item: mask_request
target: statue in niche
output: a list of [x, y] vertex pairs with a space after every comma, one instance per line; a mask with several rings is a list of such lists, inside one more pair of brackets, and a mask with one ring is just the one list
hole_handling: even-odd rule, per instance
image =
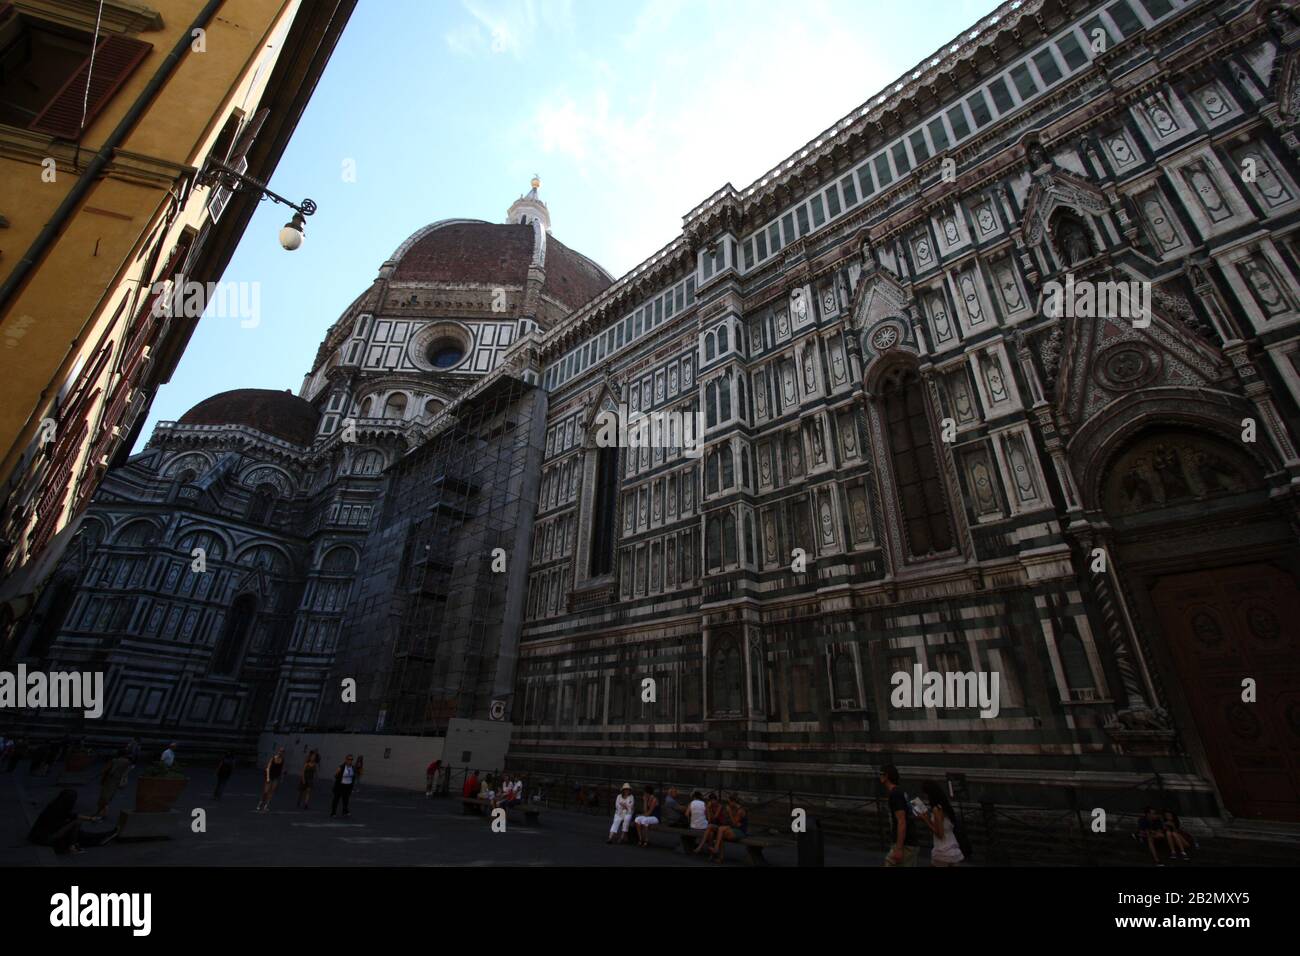
[[1068, 266], [1073, 266], [1090, 258], [1093, 254], [1092, 242], [1084, 223], [1076, 217], [1068, 214], [1060, 214], [1057, 218], [1053, 238], [1056, 248]]
[[1037, 171], [1052, 164], [1042, 144], [1038, 142], [1032, 142], [1028, 148], [1028, 157], [1031, 170]]
[[870, 268], [876, 264], [874, 253], [869, 234], [864, 234], [860, 250], [863, 267]]
[[826, 459], [824, 448], [823, 426], [820, 418], [813, 419], [811, 432], [815, 459], [818, 464], [825, 463]]
[[1181, 458], [1176, 448], [1160, 442], [1155, 448], [1152, 461], [1153, 466], [1161, 485], [1166, 503], [1172, 502], [1178, 499], [1189, 497], [1191, 493], [1184, 474]]
[[1137, 510], [1153, 503], [1154, 497], [1151, 485], [1142, 474], [1139, 464], [1135, 464], [1125, 475], [1123, 479], [1123, 492], [1131, 509]]
[[1220, 491], [1234, 491], [1239, 489], [1242, 483], [1237, 473], [1220, 457], [1199, 449], [1192, 454], [1197, 475], [1207, 495]]

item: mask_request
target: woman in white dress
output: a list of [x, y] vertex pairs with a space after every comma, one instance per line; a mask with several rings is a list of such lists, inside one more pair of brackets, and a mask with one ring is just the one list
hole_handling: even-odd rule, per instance
[[947, 797], [940, 786], [936, 782], [928, 781], [922, 784], [922, 790], [929, 806], [922, 818], [932, 831], [934, 838], [931, 854], [931, 865], [938, 867], [950, 867], [958, 865], [964, 860], [964, 856], [958, 844], [954, 830], [955, 814]]

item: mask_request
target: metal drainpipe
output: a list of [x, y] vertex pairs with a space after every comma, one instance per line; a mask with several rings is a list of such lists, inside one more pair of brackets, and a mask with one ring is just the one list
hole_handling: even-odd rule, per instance
[[222, 4], [222, 0], [210, 0], [184, 33], [126, 114], [100, 149], [24, 255], [0, 287], [0, 317], [5, 314], [28, 274], [53, 244], [65, 225], [136, 123], [143, 115], [162, 86], [170, 77], [192, 41], [194, 30], [205, 26]]

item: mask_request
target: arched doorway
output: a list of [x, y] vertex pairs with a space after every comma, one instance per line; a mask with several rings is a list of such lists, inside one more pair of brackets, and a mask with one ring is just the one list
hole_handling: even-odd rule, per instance
[[[1300, 590], [1297, 586], [1300, 558], [1288, 519], [1270, 501], [1263, 467], [1241, 444], [1189, 426], [1155, 426], [1138, 432], [1112, 455], [1098, 489], [1102, 509], [1114, 531], [1118, 565], [1149, 633], [1160, 634], [1151, 651], [1180, 724], [1195, 726], [1195, 738], [1184, 732], [1184, 739], [1214, 780], [1227, 811], [1246, 818], [1300, 821]], [[1254, 680], [1255, 701], [1243, 700], [1243, 681]]]

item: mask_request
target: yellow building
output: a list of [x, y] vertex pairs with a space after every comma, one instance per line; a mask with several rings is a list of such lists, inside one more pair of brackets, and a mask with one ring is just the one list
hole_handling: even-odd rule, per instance
[[168, 380], [199, 318], [174, 291], [219, 279], [257, 204], [257, 189], [231, 190], [199, 173], [213, 159], [264, 182], [270, 177], [351, 14], [356, 0], [154, 0], [154, 7], [128, 0], [0, 0], [0, 599], [0, 617], [20, 612], [66, 541], [108, 466], [128, 454], [158, 386]]

